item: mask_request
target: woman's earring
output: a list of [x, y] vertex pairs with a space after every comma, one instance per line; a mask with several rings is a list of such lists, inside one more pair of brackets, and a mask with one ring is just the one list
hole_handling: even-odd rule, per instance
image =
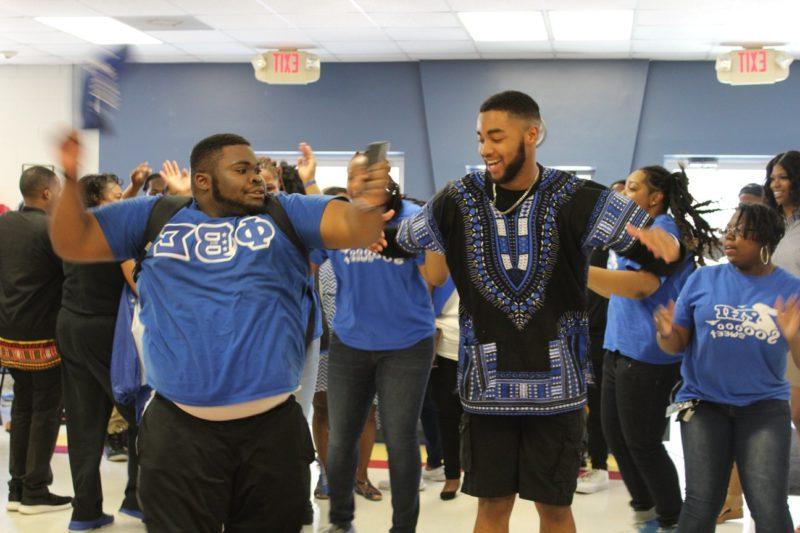
[[770, 261], [771, 257], [771, 255], [767, 246], [762, 246], [760, 250], [760, 258], [762, 262], [764, 265], [768, 265]]

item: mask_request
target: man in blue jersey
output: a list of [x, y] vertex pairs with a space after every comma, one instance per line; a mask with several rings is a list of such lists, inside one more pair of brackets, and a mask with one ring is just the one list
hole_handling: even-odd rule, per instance
[[[146, 380], [157, 393], [143, 414], [139, 435], [140, 471], [139, 495], [149, 532], [264, 531], [296, 532], [300, 529], [310, 484], [308, 466], [315, 456], [306, 421], [292, 395], [298, 386], [305, 356], [305, 333], [308, 320], [308, 261], [297, 241], [305, 248], [361, 248], [377, 240], [390, 213], [383, 215], [389, 166], [384, 162], [371, 166], [356, 186], [354, 202], [330, 201], [331, 197], [290, 195], [268, 196], [255, 156], [247, 140], [234, 134], [218, 134], [200, 141], [191, 152], [191, 202], [172, 215], [147, 250], [138, 280], [141, 310], [143, 358]], [[158, 198], [142, 197], [86, 212], [81, 204], [75, 180], [81, 147], [74, 133], [63, 141], [60, 152], [66, 178], [63, 197], [56, 207], [50, 233], [56, 252], [69, 261], [117, 261], [137, 257], [145, 245], [146, 228]], [[294, 231], [286, 231], [286, 217]]]

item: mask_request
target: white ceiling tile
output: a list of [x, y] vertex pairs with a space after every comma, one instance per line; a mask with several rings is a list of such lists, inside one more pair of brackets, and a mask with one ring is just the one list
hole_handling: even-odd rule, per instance
[[[661, 60], [665, 61], [672, 60], [706, 60], [709, 55], [703, 52], [670, 52], [660, 53], [654, 52], [646, 53], [634, 52], [630, 55], [635, 59], [642, 59]], [[709, 63], [709, 75], [713, 75], [713, 63]]]
[[9, 60], [5, 60], [0, 61], [0, 66], [8, 64], [9, 65], [19, 64], [32, 65], [59, 65], [77, 63], [61, 57], [53, 55], [41, 54], [39, 55], [34, 55], [18, 56]]
[[477, 49], [472, 41], [402, 41], [397, 43], [405, 53], [413, 54], [435, 54], [439, 53], [443, 54], [464, 53], [466, 54], [477, 53]]
[[140, 58], [145, 57], [179, 55], [185, 52], [175, 46], [167, 44], [159, 44], [157, 45], [132, 45], [130, 51], [131, 55]]
[[409, 53], [408, 55], [415, 60], [470, 60], [481, 59], [479, 52], [455, 52], [451, 53], [449, 52], [432, 54], [430, 53], [421, 52], [419, 53]]
[[264, 29], [262, 30], [228, 30], [224, 32], [237, 41], [253, 45], [270, 44], [270, 47], [274, 47], [271, 43], [285, 43], [302, 44], [304, 48], [309, 44], [313, 44], [314, 40], [305, 31], [293, 29]]
[[353, 0], [368, 13], [393, 12], [403, 12], [407, 13], [412, 12], [449, 12], [451, 9], [446, 0]]
[[721, 27], [719, 26], [703, 26], [698, 25], [694, 26], [634, 26], [633, 35], [633, 40], [713, 40]]
[[574, 42], [564, 41], [558, 41], [553, 44], [554, 50], [559, 56], [563, 53], [598, 54], [604, 57], [609, 53], [613, 54], [629, 52], [631, 47], [630, 41], [578, 41]]
[[380, 26], [386, 28], [415, 28], [419, 27], [434, 28], [461, 27], [461, 23], [456, 15], [452, 13], [434, 12], [427, 13], [375, 13], [369, 15], [372, 20]]
[[33, 46], [39, 51], [50, 54], [65, 55], [73, 56], [82, 55], [89, 57], [96, 56], [104, 51], [103, 47], [89, 43], [85, 43], [83, 44], [38, 44]]
[[710, 51], [713, 44], [709, 41], [695, 41], [657, 40], [650, 40], [636, 41], [632, 41], [632, 50], [635, 52], [641, 52], [645, 53], [652, 52], [656, 53], [675, 52], [683, 52], [698, 51], [696, 52]]
[[552, 45], [549, 41], [537, 42], [529, 42], [476, 42], [475, 45], [478, 51], [483, 55], [486, 53], [553, 53]]
[[370, 19], [360, 13], [334, 13], [330, 14], [320, 13], [310, 13], [306, 14], [286, 14], [285, 17], [289, 22], [299, 28], [374, 28], [375, 26]]
[[197, 19], [214, 28], [222, 30], [234, 29], [238, 30], [251, 29], [276, 28], [288, 28], [289, 24], [283, 18], [267, 12], [254, 14], [235, 14], [197, 15]]
[[636, 10], [634, 24], [644, 26], [678, 26], [687, 25], [691, 26], [710, 25], [719, 25], [724, 23], [724, 18], [725, 12], [718, 10], [707, 10], [694, 9], [688, 10], [658, 9], [656, 10]]
[[498, 59], [531, 59], [535, 60], [548, 59], [553, 59], [556, 55], [552, 52], [547, 53], [541, 52], [491, 52], [487, 53], [481, 52], [481, 58], [489, 60]]
[[639, 0], [545, 0], [546, 10], [586, 10], [609, 9], [636, 9]]
[[372, 42], [366, 41], [355, 41], [351, 42], [322, 42], [319, 44], [329, 51], [338, 56], [345, 54], [366, 55], [401, 54], [402, 52], [398, 45], [391, 41], [376, 41]]
[[558, 52], [554, 55], [556, 59], [627, 59], [631, 57], [631, 52], [601, 52], [603, 53], [591, 52], [586, 53], [578, 52]]
[[74, 44], [87, 43], [82, 39], [60, 31], [51, 31], [47, 32], [4, 32], [1, 37], [25, 44]]
[[295, 13], [338, 13], [357, 12], [358, 10], [354, 4], [349, 0], [266, 0], [266, 4], [273, 10], [281, 14]]
[[469, 40], [470, 37], [467, 31], [462, 28], [408, 28], [404, 29], [398, 28], [390, 28], [385, 30], [392, 39], [400, 41], [429, 40], [444, 40], [448, 41]]
[[196, 63], [202, 61], [194, 55], [184, 54], [169, 55], [147, 56], [136, 57], [131, 60], [135, 63]]
[[239, 43], [182, 43], [174, 45], [180, 50], [193, 54], [202, 56], [211, 55], [217, 56], [228, 55], [235, 56], [240, 54], [248, 58], [257, 53], [255, 49]]
[[741, 3], [741, 0], [639, 0], [637, 7], [641, 10], [668, 9], [679, 11], [680, 10], [688, 10], [697, 9], [699, 3], [705, 9], [730, 9]]
[[519, 11], [542, 10], [546, 9], [546, 4], [545, 0], [493, 0], [489, 2], [485, 0], [447, 0], [453, 11], [457, 12], [478, 11]]
[[147, 32], [149, 34], [165, 43], [213, 43], [218, 42], [222, 43], [236, 41], [225, 33], [213, 30], [192, 30], [190, 31], [165, 31]]
[[66, 16], [98, 16], [98, 12], [83, 4], [76, 0], [3, 0], [1, 7], [6, 10], [18, 13], [29, 17], [44, 16], [51, 16], [55, 17]]
[[339, 60], [343, 62], [407, 62], [411, 59], [405, 54], [368, 55], [344, 55], [338, 56]]
[[209, 63], [250, 63], [252, 56], [236, 54], [204, 54], [197, 57], [202, 61], [200, 62]]
[[269, 11], [262, 4], [255, 0], [169, 0], [171, 3], [187, 12], [195, 15], [208, 14], [240, 14], [263, 13]]
[[371, 28], [356, 29], [350, 28], [309, 28], [304, 30], [313, 40], [320, 41], [347, 41], [364, 40], [368, 41], [391, 40], [388, 34], [383, 30], [373, 27]]
[[31, 18], [23, 17], [0, 17], [0, 35], [17, 32], [49, 32], [54, 31], [52, 27], [37, 22]]
[[114, 17], [121, 16], [175, 16], [185, 14], [185, 11], [166, 0], [80, 0], [81, 3], [105, 15]]

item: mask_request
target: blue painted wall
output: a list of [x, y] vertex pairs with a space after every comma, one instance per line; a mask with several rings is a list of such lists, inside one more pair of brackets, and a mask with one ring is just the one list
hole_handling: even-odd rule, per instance
[[249, 137], [256, 149], [290, 150], [303, 139], [319, 150], [350, 150], [379, 139], [391, 139], [393, 149], [406, 152], [406, 193], [425, 199], [446, 182], [463, 174], [465, 165], [479, 162], [474, 124], [481, 101], [494, 92], [510, 88], [528, 91], [539, 103], [550, 132], [538, 155], [544, 164], [580, 164], [596, 166], [598, 181], [606, 183], [625, 176], [631, 169], [647, 164], [660, 164], [666, 153], [768, 154], [800, 146], [800, 73], [779, 84], [759, 87], [731, 87], [717, 83], [711, 62], [581, 61], [426, 61], [418, 63], [375, 63], [325, 64], [320, 82], [307, 86], [270, 86], [255, 81], [248, 64], [130, 65], [122, 80], [123, 104], [113, 122], [114, 134], [100, 136], [100, 168], [124, 176], [143, 158], [158, 166], [167, 157], [187, 164], [191, 146], [203, 136], [227, 130]]

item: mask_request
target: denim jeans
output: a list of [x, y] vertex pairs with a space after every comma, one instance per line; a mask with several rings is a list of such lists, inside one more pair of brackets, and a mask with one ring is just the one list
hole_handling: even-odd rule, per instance
[[678, 522], [682, 503], [677, 471], [663, 444], [662, 439], [668, 423], [665, 412], [670, 400], [670, 392], [680, 377], [680, 363], [659, 365], [641, 362], [615, 352], [607, 352], [604, 360], [602, 396], [602, 426], [607, 443], [617, 462], [625, 484], [631, 496], [631, 506], [638, 511], [655, 508], [661, 526], [672, 526]]
[[353, 492], [358, 454], [358, 443], [376, 391], [379, 397], [378, 409], [388, 450], [393, 514], [391, 533], [415, 532], [419, 511], [420, 453], [417, 426], [432, 364], [433, 354], [433, 338], [427, 338], [406, 349], [381, 351], [367, 351], [348, 347], [332, 334], [328, 366], [328, 398], [330, 429], [328, 453], [328, 476], [330, 488], [330, 522], [347, 529], [354, 518], [354, 499]]
[[794, 530], [787, 502], [788, 494], [791, 433], [789, 404], [782, 400], [765, 400], [741, 407], [705, 402], [700, 402], [689, 422], [681, 422], [681, 430], [686, 472], [686, 499], [680, 516], [679, 529], [680, 533], [714, 532], [716, 518], [725, 500], [732, 463], [736, 462], [746, 500], [758, 532], [790, 532]]

